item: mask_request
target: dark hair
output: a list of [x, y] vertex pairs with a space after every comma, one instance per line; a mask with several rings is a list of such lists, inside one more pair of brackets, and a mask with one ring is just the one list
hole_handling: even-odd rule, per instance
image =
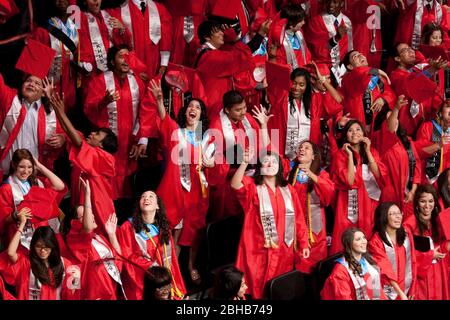
[[438, 194], [444, 205], [444, 209], [450, 207], [450, 186], [448, 180], [448, 176], [450, 172], [450, 168], [446, 168], [439, 176], [437, 182], [438, 188], [437, 190]]
[[[62, 283], [64, 271], [64, 267], [61, 256], [59, 245], [54, 232], [49, 226], [41, 226], [36, 229], [33, 234], [30, 245], [29, 257], [31, 269], [36, 278], [43, 284], [55, 287], [58, 287]], [[52, 248], [48, 260], [49, 267], [53, 274], [54, 282], [52, 282], [46, 266], [42, 260], [37, 254], [35, 248], [37, 241], [42, 241], [46, 247]]]
[[206, 37], [210, 37], [216, 32], [222, 29], [219, 23], [215, 21], [209, 20], [204, 20], [198, 27], [197, 34], [201, 44], [203, 44], [207, 41]]
[[280, 14], [280, 19], [287, 19], [286, 28], [287, 30], [291, 27], [295, 27], [298, 23], [305, 20], [306, 16], [306, 14], [303, 8], [299, 5], [292, 4], [288, 4], [281, 9]]
[[225, 266], [220, 269], [216, 275], [214, 279], [214, 285], [212, 291], [211, 298], [218, 300], [232, 300], [236, 298], [240, 289], [244, 275], [244, 273], [240, 270], [234, 266]]
[[19, 164], [22, 160], [27, 160], [31, 162], [32, 163], [33, 171], [31, 175], [29, 176], [28, 181], [29, 181], [31, 185], [38, 185], [37, 180], [36, 164], [32, 154], [31, 153], [28, 149], [16, 149], [13, 154], [9, 171], [9, 175], [13, 175], [16, 171]]
[[110, 47], [107, 54], [107, 66], [108, 70], [113, 71], [114, 69], [113, 63], [115, 59], [118, 52], [123, 49], [128, 49], [126, 50], [130, 51], [130, 47], [126, 44], [121, 44], [119, 45]]
[[[356, 123], [360, 126], [363, 132], [364, 137], [368, 137], [364, 126], [361, 121], [354, 119], [350, 119], [344, 127], [342, 131], [341, 142], [341, 147], [344, 143], [348, 143], [347, 137], [347, 133], [352, 125]], [[362, 160], [362, 164], [367, 164], [368, 162], [368, 158], [366, 154], [365, 148], [360, 144], [361, 148], [360, 146], [359, 154]], [[353, 155], [353, 160], [356, 167], [357, 165], [357, 157], [356, 159], [354, 152], [355, 152], [352, 148], [351, 151]]]
[[444, 34], [443, 30], [439, 24], [433, 23], [429, 23], [423, 26], [422, 32], [421, 43], [427, 45], [429, 44], [430, 38], [434, 31], [440, 31], [442, 40], [443, 42]]
[[[159, 244], [169, 244], [170, 238], [170, 234], [169, 225], [166, 214], [166, 210], [164, 204], [159, 196], [157, 196], [157, 201], [159, 209], [157, 209], [155, 214], [153, 226], [154, 225], [159, 228]], [[143, 194], [143, 192], [138, 198], [136, 202], [135, 208], [132, 219], [132, 224], [136, 233], [143, 231], [147, 232], [151, 232], [146, 225], [143, 220], [139, 202]]]
[[[306, 140], [304, 141], [303, 141], [299, 144], [298, 149], [305, 143], [307, 143], [311, 144], [313, 151], [314, 158], [311, 164], [310, 170], [315, 174], [318, 175], [320, 174], [321, 166], [321, 151], [318, 145], [317, 145], [310, 140]], [[295, 158], [294, 161], [294, 165], [290, 172], [289, 171], [288, 180], [289, 184], [293, 184], [294, 180], [297, 178], [296, 175], [297, 170], [300, 163], [299, 163], [297, 158]], [[308, 186], [308, 192], [311, 192], [314, 184], [311, 179], [309, 179]]]
[[239, 91], [235, 90], [230, 90], [225, 93], [222, 98], [223, 108], [230, 109], [235, 105], [238, 104], [242, 103], [244, 101], [244, 97]]
[[[303, 68], [295, 68], [297, 69], [293, 70], [290, 76], [290, 80], [293, 81], [298, 77], [304, 77], [306, 81], [306, 88], [304, 94], [303, 92], [302, 101], [305, 108], [305, 113], [308, 118], [310, 118], [310, 112], [312, 95], [311, 76], [309, 72], [305, 69]], [[289, 93], [289, 103], [291, 115], [295, 110], [294, 99], [291, 93]]]
[[155, 293], [156, 289], [158, 289], [168, 285], [172, 283], [172, 276], [170, 271], [168, 268], [161, 266], [151, 266], [144, 274], [143, 296], [143, 300], [155, 300]]
[[195, 98], [191, 98], [188, 103], [185, 103], [183, 107], [179, 110], [177, 117], [177, 122], [179, 127], [182, 128], [186, 128], [187, 119], [186, 118], [186, 112], [188, 108], [190, 103], [193, 101], [197, 101], [201, 107], [200, 124], [201, 122], [201, 132], [196, 132], [196, 135], [199, 136], [200, 140], [202, 139], [203, 135], [209, 127], [209, 120], [207, 115], [207, 111], [206, 107], [204, 103], [201, 99]]
[[[351, 227], [346, 229], [343, 233], [341, 237], [341, 241], [344, 249], [344, 257], [348, 264], [351, 271], [357, 276], [363, 277], [362, 267], [359, 261], [358, 261], [353, 257], [352, 250], [353, 242], [355, 233], [359, 231], [366, 235], [361, 229], [355, 227]], [[362, 254], [362, 257], [366, 259], [371, 265], [376, 266], [375, 261], [371, 257], [368, 252]]]
[[[381, 202], [377, 207], [375, 211], [374, 233], [378, 233], [381, 239], [386, 245], [391, 246], [391, 245], [386, 235], [386, 227], [388, 223], [388, 216], [389, 216], [388, 212], [391, 207], [395, 205], [400, 208], [397, 203], [391, 202]], [[401, 246], [404, 242], [406, 237], [406, 232], [402, 224], [396, 232], [396, 239], [397, 243]]]
[[116, 135], [110, 128], [103, 127], [98, 129], [99, 132], [103, 132], [107, 135], [102, 139], [101, 143], [102, 145], [102, 149], [111, 154], [113, 154], [117, 152], [118, 148], [118, 139]]
[[351, 54], [356, 51], [358, 50], [352, 50], [348, 51], [345, 55], [342, 63], [343, 63], [347, 71], [348, 71], [352, 70], [347, 67], [350, 65], [351, 65], [350, 58]]
[[279, 164], [279, 167], [278, 171], [276, 175], [276, 186], [278, 186], [285, 187], [288, 183], [286, 179], [284, 178], [283, 173], [283, 166], [279, 156], [277, 153], [270, 151], [266, 151], [268, 152], [259, 157], [257, 162], [255, 172], [253, 177], [256, 185], [262, 185], [264, 182], [264, 175], [261, 175], [261, 169], [262, 165], [261, 160], [264, 156], [274, 156], [277, 160]]
[[432, 185], [419, 185], [416, 190], [413, 201], [414, 207], [414, 214], [416, 218], [417, 227], [419, 228], [420, 235], [422, 235], [428, 228], [426, 224], [420, 219], [420, 213], [418, 205], [420, 197], [425, 193], [428, 193], [432, 195], [434, 200], [434, 206], [431, 217], [431, 228], [432, 238], [435, 242], [439, 240], [438, 224], [437, 218], [439, 214], [440, 210], [440, 206], [438, 200], [438, 196], [436, 191]]

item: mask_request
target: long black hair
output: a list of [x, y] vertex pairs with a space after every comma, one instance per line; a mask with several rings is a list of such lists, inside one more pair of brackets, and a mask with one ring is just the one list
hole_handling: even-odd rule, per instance
[[[304, 77], [306, 82], [306, 87], [305, 91], [302, 96], [302, 99], [303, 105], [305, 109], [305, 113], [308, 118], [310, 118], [310, 113], [312, 94], [311, 74], [305, 69], [303, 68], [297, 68], [292, 71], [292, 72], [290, 76], [290, 80], [293, 81], [298, 77]], [[293, 114], [295, 110], [294, 99], [294, 98], [290, 92], [289, 94], [289, 105], [291, 114]]]
[[450, 187], [449, 183], [448, 178], [450, 172], [450, 168], [446, 168], [439, 176], [437, 182], [438, 187], [437, 191], [440, 198], [443, 201], [444, 207], [443, 209], [450, 207]]
[[432, 211], [431, 218], [431, 228], [432, 238], [435, 242], [439, 240], [438, 222], [437, 220], [440, 210], [440, 206], [438, 200], [438, 196], [436, 191], [432, 185], [419, 185], [415, 193], [413, 202], [414, 206], [414, 214], [416, 218], [417, 227], [419, 228], [420, 235], [423, 235], [428, 228], [426, 224], [422, 220], [420, 217], [420, 213], [418, 203], [419, 205], [419, 200], [422, 194], [427, 193], [432, 194], [434, 201], [434, 207]]
[[[301, 142], [298, 148], [298, 151], [304, 143], [308, 143], [312, 146], [314, 158], [311, 164], [310, 170], [315, 174], [318, 175], [320, 174], [321, 166], [320, 168], [321, 162], [321, 152], [320, 148], [316, 144], [309, 140], [304, 140], [306, 141]], [[288, 178], [288, 182], [292, 185], [296, 178], [297, 180], [296, 174], [299, 164], [297, 157], [294, 160], [294, 165], [290, 172], [289, 173]], [[313, 183], [311, 179], [309, 179], [308, 186], [308, 192], [311, 192], [313, 188]]]
[[234, 300], [237, 296], [241, 286], [244, 273], [240, 270], [234, 266], [227, 266], [221, 268], [214, 278], [214, 285], [211, 294], [211, 298], [217, 300]]
[[205, 132], [208, 130], [209, 126], [209, 120], [207, 114], [207, 110], [205, 104], [201, 99], [195, 98], [191, 98], [188, 103], [184, 104], [184, 105], [179, 111], [177, 117], [177, 122], [179, 127], [181, 128], [185, 128], [187, 123], [186, 114], [186, 112], [189, 106], [192, 101], [197, 101], [201, 107], [201, 113], [199, 121], [200, 121], [201, 125], [201, 127], [197, 126], [197, 129], [201, 129], [201, 132], [197, 130], [196, 131], [196, 135], [197, 139], [201, 140]]
[[[368, 136], [367, 135], [364, 125], [360, 121], [355, 119], [350, 119], [344, 127], [342, 131], [341, 142], [341, 146], [345, 143], [349, 143], [347, 139], [347, 133], [352, 125], [356, 123], [360, 126], [363, 132], [364, 137]], [[360, 147], [359, 154], [362, 160], [362, 164], [366, 164], [368, 163], [368, 159], [363, 143], [360, 143]], [[354, 153], [356, 151], [352, 149], [350, 149], [353, 155], [353, 160], [356, 167], [357, 163], [357, 159]]]
[[[64, 271], [64, 267], [61, 256], [59, 245], [54, 232], [49, 226], [41, 226], [36, 229], [33, 234], [30, 245], [29, 258], [32, 272], [41, 283], [47, 285], [55, 287], [59, 287], [62, 283]], [[52, 283], [47, 267], [43, 261], [36, 252], [35, 248], [38, 241], [40, 241], [47, 247], [51, 249], [48, 259], [48, 264], [53, 274], [54, 283]]]
[[[276, 178], [276, 186], [284, 187], [288, 184], [287, 180], [283, 177], [283, 168], [282, 163], [278, 154], [274, 152], [270, 151], [267, 151], [267, 154], [262, 155], [265, 156], [274, 156], [278, 162], [279, 166], [278, 173], [277, 171]], [[262, 164], [261, 159], [264, 157], [259, 157], [256, 166], [254, 177], [254, 181], [256, 185], [262, 185], [264, 182], [264, 175], [261, 175], [261, 170]]]
[[[355, 259], [352, 253], [353, 242], [354, 238], [356, 232], [361, 232], [365, 235], [361, 229], [355, 227], [351, 227], [346, 229], [343, 233], [341, 237], [342, 244], [344, 249], [344, 253], [343, 254], [348, 264], [351, 271], [357, 276], [363, 277], [363, 271], [360, 262]], [[367, 252], [362, 254], [362, 257], [366, 259], [371, 265], [376, 266], [376, 264], [367, 251]]]
[[[159, 196], [157, 196], [157, 201], [159, 209], [156, 209], [153, 226], [154, 224], [159, 230], [159, 242], [162, 244], [169, 244], [170, 240], [170, 236], [169, 225], [166, 214], [166, 210], [164, 204]], [[141, 196], [137, 199], [132, 219], [132, 224], [136, 233], [143, 231], [150, 232], [149, 228], [147, 226], [144, 222], [142, 216], [142, 212], [140, 208], [140, 198], [142, 197], [142, 193]]]
[[[391, 246], [386, 234], [386, 227], [388, 223], [388, 216], [389, 216], [388, 212], [390, 208], [394, 205], [398, 207], [397, 203], [391, 202], [381, 202], [377, 207], [375, 211], [374, 233], [378, 233], [381, 239], [386, 245]], [[406, 236], [406, 232], [402, 224], [396, 232], [396, 241], [400, 246], [404, 243]]]

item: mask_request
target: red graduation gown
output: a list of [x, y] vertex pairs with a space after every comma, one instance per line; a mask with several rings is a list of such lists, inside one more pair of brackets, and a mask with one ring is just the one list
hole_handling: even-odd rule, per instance
[[[142, 300], [143, 291], [144, 271], [153, 265], [165, 266], [164, 262], [160, 258], [165, 256], [164, 251], [167, 246], [160, 244], [158, 235], [152, 238], [157, 247], [156, 249], [151, 240], [147, 240], [147, 254], [153, 259], [151, 260], [144, 257], [138, 244], [135, 238], [135, 230], [128, 219], [120, 228], [118, 236], [123, 256], [131, 261], [125, 264], [125, 272], [122, 277], [125, 292], [129, 300]], [[172, 263], [170, 269], [172, 276], [172, 285], [180, 290], [182, 294], [186, 293], [184, 282], [180, 270], [172, 237], [170, 237]]]
[[[336, 253], [343, 250], [341, 239], [342, 234], [348, 227], [357, 227], [362, 229], [366, 235], [370, 235], [372, 231], [374, 222], [374, 211], [379, 202], [371, 199], [368, 194], [365, 187], [362, 174], [362, 160], [357, 152], [355, 154], [358, 164], [356, 168], [355, 179], [351, 186], [348, 182], [348, 172], [347, 168], [348, 158], [347, 154], [344, 150], [340, 149], [333, 159], [331, 170], [331, 175], [337, 190], [337, 196], [334, 209], [335, 217], [330, 254]], [[358, 205], [358, 219], [355, 225], [348, 218], [348, 191], [351, 189], [357, 189]], [[371, 152], [379, 168], [380, 176], [376, 181], [381, 190], [384, 184], [384, 178], [387, 174], [387, 170], [385, 166], [381, 161], [377, 151], [371, 147]]]
[[[364, 93], [367, 88], [372, 76], [369, 73], [371, 67], [358, 67], [349, 72], [347, 72], [342, 79], [342, 85], [341, 92], [344, 98], [342, 104], [344, 108], [343, 114], [350, 113], [350, 117], [359, 120], [364, 124], [366, 123], [364, 114], [363, 97]], [[396, 104], [396, 96], [386, 81], [382, 80], [384, 85], [384, 91], [382, 94], [377, 85], [372, 91], [372, 103], [379, 98], [382, 97], [391, 109]], [[372, 131], [373, 124], [377, 114], [373, 114], [373, 119], [370, 125]]]
[[[161, 38], [157, 44], [154, 44], [150, 38], [149, 31], [149, 20], [152, 21], [149, 18], [149, 10], [147, 7], [144, 14], [144, 16], [138, 7], [134, 4], [132, 0], [129, 0], [121, 6], [129, 6], [132, 28], [127, 30], [132, 34], [133, 49], [136, 53], [137, 58], [141, 60], [147, 67], [147, 75], [151, 78], [157, 74], [161, 63], [160, 54], [161, 51], [172, 51], [172, 25], [171, 16], [163, 4], [155, 1], [161, 24]], [[121, 20], [125, 20], [121, 13], [121, 7], [112, 10], [111, 14]]]
[[[30, 265], [30, 261], [28, 256], [18, 252], [18, 258], [17, 262], [13, 264], [10, 261], [5, 251], [0, 256], [1, 264], [6, 267], [1, 269], [0, 272], [3, 275], [5, 282], [16, 287], [16, 296], [18, 300], [29, 300], [29, 282], [31, 266]], [[78, 293], [79, 295], [78, 289], [71, 289], [69, 288], [72, 281], [72, 277], [68, 271], [72, 264], [68, 259], [61, 257], [63, 261], [65, 272], [61, 284], [61, 300], [74, 300], [79, 299]], [[57, 288], [48, 285], [42, 284], [40, 300], [57, 300]]]
[[[102, 72], [97, 69], [97, 65], [91, 40], [91, 37], [89, 29], [88, 18], [86, 13], [82, 12], [80, 18], [79, 40], [80, 54], [80, 61], [91, 63], [94, 76], [95, 75]], [[112, 46], [117, 46], [123, 44], [125, 44], [131, 47], [131, 40], [129, 31], [125, 28], [125, 32], [121, 36], [119, 29], [115, 28], [111, 34], [109, 34], [107, 24], [108, 23], [100, 12], [96, 15], [92, 14], [96, 20], [99, 28], [103, 43], [107, 53], [110, 47], [110, 41]], [[104, 10], [110, 14], [111, 10]]]
[[401, 108], [399, 112], [399, 120], [402, 126], [406, 131], [409, 136], [413, 136], [419, 127], [423, 122], [434, 118], [441, 104], [441, 100], [437, 94], [419, 104], [419, 112], [416, 117], [412, 118], [410, 110], [412, 99], [408, 95], [406, 89], [406, 85], [411, 78], [416, 76], [416, 74], [398, 68], [390, 73], [391, 86], [397, 96], [404, 95], [408, 100], [408, 105]]
[[[279, 154], [285, 157], [286, 138], [289, 107], [288, 101], [289, 97], [289, 92], [285, 90], [280, 90], [275, 86], [271, 87], [269, 86], [268, 90], [270, 102], [272, 106], [270, 113], [275, 116], [268, 123], [269, 134], [271, 129], [278, 129], [278, 140], [271, 141], [272, 149], [279, 150]], [[334, 116], [342, 110], [342, 106], [335, 101], [329, 93], [313, 93], [309, 112], [310, 118], [310, 140], [319, 146], [322, 142], [321, 124], [320, 122], [321, 118], [330, 118]], [[300, 106], [300, 101], [296, 101], [299, 108]], [[278, 146], [274, 145], [278, 142]]]
[[[135, 119], [132, 107], [132, 94], [127, 76], [121, 80], [114, 73], [115, 90], [119, 91], [120, 99], [116, 101], [117, 109], [118, 150], [114, 155], [115, 159], [116, 173], [114, 177], [114, 198], [131, 197], [131, 187], [128, 180], [137, 168], [137, 162], [128, 156], [132, 146], [138, 138], [150, 136], [150, 121], [149, 117], [155, 113], [150, 108], [149, 98], [144, 83], [136, 76], [134, 76], [139, 87], [139, 96], [140, 102], [136, 116], [139, 119]], [[84, 112], [91, 122], [99, 127], [110, 127], [108, 108], [107, 106], [101, 107], [100, 103], [104, 97], [106, 90], [104, 74], [102, 73], [97, 76], [90, 81], [84, 99]], [[136, 136], [133, 133], [135, 121], [139, 121], [140, 129]]]
[[101, 232], [104, 232], [104, 226], [109, 217], [115, 210], [112, 197], [112, 179], [115, 174], [115, 161], [113, 156], [102, 149], [98, 147], [94, 148], [83, 140], [81, 147], [77, 148], [70, 144], [69, 146], [69, 158], [73, 165], [71, 180], [71, 189], [74, 205], [78, 203], [84, 203], [84, 199], [80, 202], [80, 190], [79, 179], [80, 175], [89, 180], [91, 191], [91, 199], [93, 210], [97, 225], [100, 227]]
[[245, 216], [243, 228], [239, 244], [236, 266], [243, 271], [248, 288], [247, 293], [251, 295], [253, 299], [261, 299], [263, 296], [264, 287], [267, 282], [273, 278], [282, 274], [293, 270], [295, 265], [295, 256], [308, 246], [308, 239], [307, 230], [303, 214], [299, 200], [293, 188], [289, 186], [292, 197], [293, 205], [295, 212], [295, 226], [296, 232], [294, 236], [294, 242], [289, 248], [284, 241], [285, 227], [285, 202], [278, 186], [275, 193], [268, 186], [268, 190], [273, 210], [278, 237], [278, 248], [264, 248], [264, 235], [260, 215], [259, 198], [254, 180], [248, 177], [244, 177], [243, 182], [244, 186], [240, 189], [234, 191], [245, 212]]
[[[430, 250], [427, 252], [421, 252], [416, 250], [417, 271], [416, 300], [447, 300], [450, 298], [448, 284], [447, 264], [445, 259], [437, 261], [437, 263], [432, 263], [434, 255], [434, 250]], [[421, 235], [416, 222], [416, 217], [413, 215], [406, 219], [404, 225], [415, 235]], [[438, 243], [434, 243], [435, 247], [440, 246], [440, 252], [448, 254], [446, 249], [447, 241], [441, 241]], [[426, 230], [422, 236], [431, 237], [431, 230]]]
[[[404, 246], [396, 245], [394, 249], [395, 253], [397, 270], [394, 269], [386, 253], [383, 241], [381, 239], [378, 233], [374, 233], [370, 240], [368, 249], [372, 257], [380, 269], [381, 277], [381, 281], [388, 284], [392, 281], [396, 281], [401, 289], [405, 291], [406, 260], [406, 251]], [[408, 238], [410, 242], [411, 246], [412, 282], [409, 291], [406, 292], [407, 296], [414, 296], [417, 278], [416, 253], [414, 249], [414, 243], [412, 233], [406, 228]]]
[[[324, 300], [356, 300], [356, 292], [352, 281], [347, 269], [342, 265], [337, 262], [331, 274], [327, 279], [321, 292], [321, 298]], [[366, 284], [371, 283], [372, 279], [368, 271], [363, 277], [366, 283]], [[367, 292], [371, 300], [373, 295], [371, 286], [367, 285]], [[381, 289], [381, 295], [380, 299], [384, 300], [386, 299]]]
[[194, 156], [199, 154], [199, 146], [195, 147], [187, 141], [187, 146], [190, 157], [190, 171], [191, 187], [190, 192], [183, 188], [180, 179], [180, 168], [178, 164], [178, 157], [179, 153], [178, 124], [167, 115], [161, 123], [160, 132], [161, 143], [165, 152], [166, 168], [157, 192], [165, 204], [167, 217], [173, 229], [183, 218], [183, 227], [177, 244], [190, 247], [201, 235], [201, 230], [206, 226], [206, 214], [208, 207], [209, 199], [208, 195], [203, 199], [199, 176], [196, 168], [199, 161]]
[[[237, 200], [231, 188], [230, 181], [236, 169], [226, 162], [225, 154], [227, 147], [224, 136], [220, 117], [217, 117], [210, 125], [210, 135], [215, 135], [216, 150], [214, 155], [215, 159], [215, 167], [209, 171], [208, 180], [210, 187], [210, 203], [214, 204], [214, 216], [213, 220], [218, 220], [229, 215], [236, 215], [242, 212], [241, 206]], [[241, 121], [235, 124], [231, 121], [236, 141], [244, 151], [246, 146], [249, 147], [249, 140]], [[248, 112], [245, 117], [249, 122], [255, 133], [257, 146], [261, 146], [259, 132], [260, 128], [257, 122]], [[242, 145], [242, 141], [245, 141], [245, 146]]]
[[[385, 138], [378, 142], [383, 146], [381, 151], [379, 150], [382, 155], [381, 161], [386, 165], [387, 173], [384, 177], [384, 188], [382, 189], [381, 202], [390, 201], [395, 202], [404, 213], [409, 214], [413, 213], [412, 203], [406, 204], [404, 203], [405, 191], [408, 181], [409, 173], [409, 163], [407, 151], [400, 140], [395, 134], [388, 131], [386, 122], [384, 122], [380, 131], [374, 133], [374, 138], [381, 135]], [[409, 139], [416, 163], [414, 171], [413, 184], [420, 184], [422, 173], [420, 159], [412, 139]]]
[[6, 290], [4, 284], [3, 279], [0, 275], [0, 300], [16, 300], [16, 299], [10, 292]]
[[197, 31], [199, 25], [205, 18], [201, 15], [192, 15], [194, 26], [194, 35], [193, 39], [188, 43], [185, 38], [183, 33], [184, 29], [184, 16], [172, 16], [173, 36], [173, 50], [170, 59], [170, 61], [176, 64], [184, 65], [190, 67], [192, 67], [195, 60], [196, 52], [201, 46], [200, 42], [198, 38]]
[[[421, 160], [422, 170], [422, 183], [429, 184], [429, 182], [426, 176], [425, 168], [426, 166], [426, 160], [433, 155], [431, 155], [423, 151], [422, 149], [435, 143], [432, 141], [433, 125], [431, 121], [427, 121], [422, 124], [417, 132], [415, 144], [418, 154]], [[441, 158], [443, 163], [441, 163], [442, 171], [449, 167], [450, 167], [450, 143], [443, 146]]]
[[[313, 184], [313, 189], [320, 200], [320, 206], [322, 225], [321, 231], [317, 234], [313, 232], [314, 244], [309, 243], [310, 247], [310, 257], [306, 259], [302, 259], [296, 261], [296, 269], [302, 272], [309, 274], [313, 272], [314, 268], [318, 262], [326, 258], [328, 253], [326, 234], [326, 221], [324, 208], [330, 204], [334, 198], [335, 188], [334, 182], [330, 178], [328, 173], [323, 169], [318, 176], [318, 182]], [[294, 188], [298, 196], [306, 223], [308, 226], [308, 209], [306, 205], [307, 203], [307, 184], [301, 184], [296, 181]]]
[[[92, 240], [95, 236], [94, 232], [86, 233], [82, 230], [82, 224], [77, 220], [72, 220], [70, 233], [66, 236], [66, 243], [71, 253], [76, 259], [77, 264], [81, 265], [81, 299], [86, 300], [117, 300], [117, 283], [108, 273], [98, 253], [92, 244]], [[99, 235], [105, 243], [109, 245], [109, 249], [112, 250], [114, 257], [116, 257], [116, 253], [105, 236]], [[114, 262], [119, 269], [122, 270], [122, 261], [116, 258]]]

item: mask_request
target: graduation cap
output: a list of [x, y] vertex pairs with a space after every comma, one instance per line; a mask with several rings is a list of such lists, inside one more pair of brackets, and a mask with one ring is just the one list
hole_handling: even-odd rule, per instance
[[3, 0], [1, 1], [0, 2], [0, 23], [5, 21], [9, 18], [19, 13], [19, 10], [16, 5], [14, 0]]
[[421, 73], [413, 76], [408, 79], [409, 81], [406, 82], [405, 89], [408, 96], [418, 103], [421, 103], [434, 95], [437, 89], [436, 83], [431, 80]]
[[275, 20], [272, 24], [269, 33], [269, 37], [273, 40], [275, 44], [280, 45], [283, 43], [285, 35], [285, 28], [287, 23], [287, 19], [278, 19], [280, 20]]
[[444, 234], [446, 240], [450, 240], [450, 208], [447, 208], [439, 213], [438, 218], [438, 223], [439, 223]]
[[286, 90], [290, 90], [290, 82], [291, 66], [287, 65], [278, 64], [273, 62], [267, 61], [266, 64], [266, 78], [269, 86], [276, 86], [282, 89]]
[[125, 54], [124, 55], [124, 59], [129, 66], [131, 70], [132, 70], [137, 74], [139, 74], [147, 71], [147, 66], [138, 58], [137, 57], [134, 51], [132, 51]]
[[427, 237], [415, 235], [413, 235], [413, 237], [415, 249], [421, 252], [427, 252], [431, 250], [430, 239]]
[[192, 82], [196, 72], [195, 70], [184, 66], [172, 63], [169, 63], [165, 75], [165, 79], [168, 84], [173, 87], [180, 89], [184, 93], [188, 91], [190, 87], [190, 83]]
[[172, 16], [184, 16], [199, 15], [203, 14], [203, 9], [205, 0], [182, 0], [184, 1], [176, 0], [165, 0], [164, 4]]
[[29, 208], [33, 217], [31, 220], [33, 224], [34, 223], [49, 220], [53, 215], [54, 211], [54, 203], [56, 195], [53, 193], [49, 193], [47, 189], [36, 186], [32, 186], [28, 194], [20, 204], [17, 209], [19, 211], [24, 208]]
[[51, 67], [56, 51], [49, 47], [39, 42], [32, 39], [28, 39], [26, 44], [16, 64], [16, 68], [28, 74], [30, 74], [42, 79], [46, 77]]
[[447, 52], [444, 47], [440, 46], [421, 45], [419, 49], [427, 59], [436, 59], [440, 57], [444, 60], [449, 60], [449, 58], [447, 54]]
[[250, 30], [253, 32], [258, 32], [259, 29], [264, 21], [266, 21], [269, 17], [267, 13], [265, 11], [263, 7], [259, 7], [256, 12], [253, 20], [250, 26]]
[[216, 2], [211, 12], [211, 15], [222, 17], [229, 19], [235, 19], [238, 13], [238, 9], [242, 4], [241, 5], [241, 0], [216, 0]]

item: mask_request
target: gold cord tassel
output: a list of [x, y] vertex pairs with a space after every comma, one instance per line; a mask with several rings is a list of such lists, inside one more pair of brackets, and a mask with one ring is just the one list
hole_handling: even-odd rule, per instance
[[310, 194], [308, 191], [307, 196], [307, 201], [308, 219], [309, 242], [312, 246], [315, 242], [313, 235], [312, 226], [312, 214], [310, 206]]

